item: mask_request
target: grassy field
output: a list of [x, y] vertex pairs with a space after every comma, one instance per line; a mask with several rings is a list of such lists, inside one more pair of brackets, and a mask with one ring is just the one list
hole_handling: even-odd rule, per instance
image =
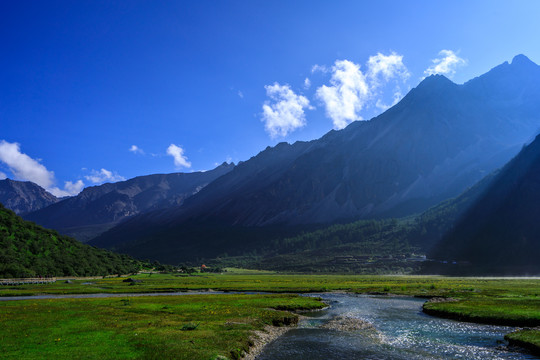
[[424, 311], [429, 314], [446, 317], [462, 321], [466, 321], [499, 325], [530, 327], [540, 326], [540, 297], [487, 297], [468, 299], [452, 302], [429, 303], [424, 304]]
[[[231, 350], [247, 348], [250, 332], [272, 322], [285, 314], [268, 308], [293, 309], [320, 305], [304, 305], [303, 301], [313, 301], [285, 294], [263, 295], [228, 294], [223, 296], [197, 295], [174, 297], [154, 297], [60, 300], [37, 300], [0, 303], [0, 344], [8, 347], [11, 358], [40, 358], [44, 354], [58, 354], [73, 357], [67, 352], [74, 351], [78, 358], [135, 358], [139, 359], [158, 358], [163, 359], [185, 353], [186, 359], [210, 359], [215, 355], [231, 356]], [[457, 278], [434, 276], [377, 276], [284, 274], [233, 269], [225, 274], [206, 273], [193, 275], [179, 274], [140, 274], [132, 277], [142, 282], [124, 283], [125, 277], [98, 279], [74, 279], [71, 284], [60, 281], [46, 285], [25, 285], [0, 288], [0, 296], [51, 294], [112, 293], [146, 293], [212, 289], [224, 291], [277, 293], [343, 291], [359, 293], [383, 293], [427, 297], [451, 297], [460, 301], [425, 305], [435, 315], [471, 321], [506, 324], [518, 326], [540, 326], [540, 279]], [[532, 348], [540, 342], [540, 331], [534, 330], [522, 334], [511, 334]], [[180, 330], [185, 326], [197, 326], [195, 330]], [[98, 344], [90, 352], [86, 352], [91, 344]]]
[[538, 327], [535, 329], [531, 329], [519, 330], [506, 335], [505, 338], [512, 345], [520, 346], [528, 349], [535, 354], [540, 355], [540, 332], [539, 328], [540, 324], [540, 298], [537, 294], [529, 295], [514, 293], [507, 291], [497, 295], [482, 296], [471, 298], [459, 299], [458, 301], [444, 302], [429, 302], [424, 304], [424, 312], [431, 315], [463, 321], [500, 325], [523, 327]]
[[124, 282], [125, 277], [85, 280], [73, 280], [72, 284], [61, 281], [46, 285], [25, 285], [10, 287], [0, 287], [0, 296], [10, 296], [48, 294], [118, 293], [143, 293], [200, 290], [244, 291], [281, 292], [323, 292], [340, 290], [361, 293], [388, 293], [413, 296], [441, 296], [463, 298], [488, 297], [540, 297], [540, 279], [500, 279], [478, 278], [460, 278], [433, 276], [403, 276], [315, 275], [284, 274], [250, 271], [237, 271], [220, 274], [206, 273], [193, 275], [177, 274], [140, 274], [131, 277], [142, 282], [133, 284]]
[[251, 295], [231, 294], [222, 296], [201, 295], [92, 299], [61, 299], [0, 302], [0, 336], [1, 358], [6, 359], [216, 359], [219, 355], [234, 359], [249, 347], [251, 331], [263, 329], [266, 324], [276, 326], [297, 322], [297, 315], [277, 309], [316, 309], [325, 305], [315, 299], [286, 294], [263, 295]]

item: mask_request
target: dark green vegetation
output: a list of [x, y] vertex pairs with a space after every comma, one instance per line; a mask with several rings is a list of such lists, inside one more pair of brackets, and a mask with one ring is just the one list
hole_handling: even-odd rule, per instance
[[120, 255], [104, 250], [85, 245], [76, 240], [59, 234], [55, 231], [45, 229], [33, 223], [25, 221], [10, 210], [6, 209], [0, 204], [0, 277], [70, 276], [82, 276], [120, 274], [125, 274], [139, 271], [143, 263], [125, 255]]
[[509, 163], [503, 168], [484, 194], [464, 215], [462, 219], [432, 252], [433, 258], [443, 260], [454, 260], [465, 262], [462, 266], [444, 269], [448, 272], [471, 275], [478, 274], [496, 274], [501, 275], [524, 274], [540, 274], [540, 221], [540, 153], [540, 137], [538, 137], [526, 147]]
[[[182, 206], [146, 213], [127, 220], [92, 241], [94, 245], [174, 264], [216, 257], [225, 253], [230, 256], [249, 255], [275, 240], [294, 237], [298, 226], [321, 227], [355, 220], [409, 216], [423, 211], [445, 199], [456, 196], [511, 159], [537, 129], [540, 117], [540, 67], [521, 55], [462, 85], [455, 84], [443, 76], [429, 76], [394, 106], [370, 121], [353, 122], [343, 130], [330, 132], [318, 140], [291, 144], [281, 143], [240, 164], [186, 200]], [[331, 267], [324, 259], [312, 267]], [[305, 232], [317, 229], [303, 228]]]
[[298, 316], [287, 311], [280, 310], [317, 309], [326, 305], [313, 298], [308, 298], [295, 295], [188, 295], [182, 296], [114, 298], [102, 299], [65, 299], [0, 302], [0, 339], [2, 358], [27, 359], [201, 359], [209, 360], [216, 359], [219, 355], [236, 360], [253, 344], [250, 339], [254, 330], [261, 330], [268, 325], [279, 326], [297, 323]]

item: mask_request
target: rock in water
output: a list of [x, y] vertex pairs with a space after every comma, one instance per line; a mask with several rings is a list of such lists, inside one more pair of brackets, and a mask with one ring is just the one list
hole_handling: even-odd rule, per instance
[[373, 330], [376, 330], [373, 324], [362, 319], [350, 317], [339, 316], [332, 319], [326, 323], [320, 326], [322, 328], [341, 331]]

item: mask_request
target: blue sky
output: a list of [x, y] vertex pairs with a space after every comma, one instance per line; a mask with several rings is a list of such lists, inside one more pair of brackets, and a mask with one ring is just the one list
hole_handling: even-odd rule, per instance
[[36, 182], [58, 195], [77, 193], [82, 187], [154, 173], [207, 170], [224, 161], [247, 160], [265, 148], [281, 141], [311, 140], [356, 120], [367, 120], [381, 112], [430, 73], [443, 73], [459, 84], [521, 53], [540, 64], [540, 49], [538, 45], [540, 1], [312, 1], [13, 1], [0, 4], [0, 176]]

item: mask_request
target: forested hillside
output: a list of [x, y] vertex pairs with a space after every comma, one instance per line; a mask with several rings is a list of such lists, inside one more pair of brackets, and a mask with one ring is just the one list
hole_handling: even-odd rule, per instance
[[59, 234], [55, 231], [43, 228], [31, 222], [23, 220], [12, 211], [5, 208], [0, 203], [0, 277], [70, 276], [84, 276], [118, 274], [124, 274], [138, 271], [143, 263], [126, 255], [122, 255], [83, 244], [74, 239]]

